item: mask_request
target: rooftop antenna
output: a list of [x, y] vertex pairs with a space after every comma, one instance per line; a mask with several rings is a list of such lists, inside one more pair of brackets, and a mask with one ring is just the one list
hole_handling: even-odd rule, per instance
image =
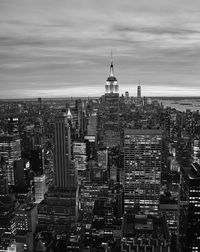
[[113, 63], [113, 53], [111, 48], [111, 63]]

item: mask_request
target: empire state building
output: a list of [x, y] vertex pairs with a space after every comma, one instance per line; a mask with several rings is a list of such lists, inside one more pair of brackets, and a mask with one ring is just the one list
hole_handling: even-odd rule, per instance
[[108, 78], [107, 77], [107, 82], [105, 86], [105, 92], [108, 93], [112, 94], [114, 93], [118, 93], [119, 89], [119, 87], [117, 83], [117, 79], [114, 75], [114, 70], [113, 61], [111, 61], [110, 70], [110, 74]]
[[111, 60], [110, 69], [110, 73], [107, 79], [105, 87], [105, 94], [106, 95], [102, 96], [102, 100], [100, 108], [100, 128], [99, 132], [100, 144], [102, 147], [111, 148], [115, 147], [120, 145], [120, 137], [119, 116], [119, 87], [117, 83], [117, 79], [114, 75], [114, 67], [113, 60]]

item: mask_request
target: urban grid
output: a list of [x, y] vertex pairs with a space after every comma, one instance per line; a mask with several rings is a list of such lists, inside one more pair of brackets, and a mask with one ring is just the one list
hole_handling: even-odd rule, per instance
[[200, 252], [200, 0], [24, 0], [0, 0], [0, 252]]
[[114, 73], [113, 59], [111, 58], [110, 70], [105, 87], [105, 92], [100, 98], [38, 99], [28, 101], [16, 100], [2, 100], [0, 104], [1, 119], [0, 152], [0, 251], [24, 251], [33, 252], [50, 251], [54, 252], [75, 251], [120, 251], [124, 252], [141, 251], [147, 252], [192, 251], [199, 251], [200, 247], [200, 116], [199, 110], [181, 112], [173, 108], [165, 107], [154, 98], [147, 98], [142, 96], [142, 86], [138, 84], [136, 97], [130, 97], [128, 91], [120, 96], [118, 83]]

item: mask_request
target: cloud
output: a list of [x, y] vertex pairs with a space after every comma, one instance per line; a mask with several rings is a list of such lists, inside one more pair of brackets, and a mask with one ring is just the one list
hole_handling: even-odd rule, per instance
[[77, 0], [17, 0], [0, 1], [0, 79], [1, 97], [10, 96], [13, 89], [22, 96], [32, 95], [36, 97], [40, 94], [53, 95], [52, 92], [60, 95], [65, 88], [73, 94], [82, 87], [89, 90], [85, 94], [103, 94], [105, 81], [109, 71], [110, 55], [110, 50], [113, 49], [114, 55], [115, 73], [118, 79], [121, 90], [132, 89], [132, 85], [140, 79], [149, 94], [153, 87], [160, 85], [167, 88], [162, 90], [170, 95], [169, 88], [175, 85], [180, 94], [186, 94], [193, 86], [196, 91], [200, 77], [198, 66], [200, 62], [200, 1], [192, 0], [192, 4], [185, 0], [166, 1], [162, 0], [138, 1], [129, 0], [125, 1], [117, 0], [106, 1], [88, 0], [81, 1]]

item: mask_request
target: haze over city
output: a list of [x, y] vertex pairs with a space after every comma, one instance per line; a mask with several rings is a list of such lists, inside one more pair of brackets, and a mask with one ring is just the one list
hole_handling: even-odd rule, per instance
[[82, 1], [74, 0], [41, 0], [20, 0], [16, 1], [4, 0], [0, 2], [0, 98], [46, 97], [93, 96], [99, 96], [103, 94], [107, 76], [109, 75], [110, 55], [112, 49], [114, 57], [114, 70], [120, 86], [120, 93], [128, 90], [131, 95], [136, 95], [136, 87], [140, 79], [144, 96], [198, 96], [200, 75], [199, 69], [200, 57], [200, 2], [196, 0], [188, 1], [184, 0], [168, 1], [155, 0], [145, 1], [135, 1], [129, 0], [125, 1], [115, 0], [108, 1], [86, 0]]

